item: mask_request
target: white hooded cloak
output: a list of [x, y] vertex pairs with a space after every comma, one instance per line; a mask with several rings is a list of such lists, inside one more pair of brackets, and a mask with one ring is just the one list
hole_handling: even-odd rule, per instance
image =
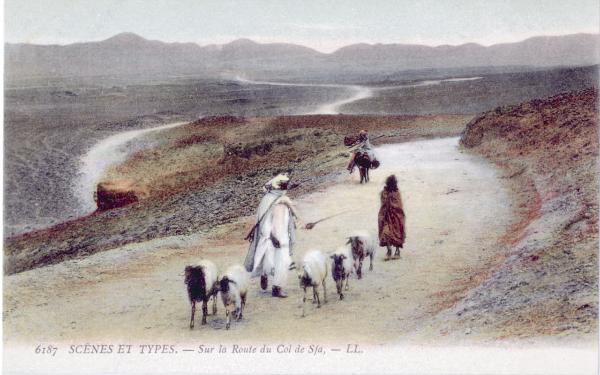
[[[252, 272], [252, 277], [267, 275], [273, 276], [273, 285], [281, 287], [285, 286], [291, 259], [292, 248], [295, 237], [295, 225], [294, 220], [295, 212], [292, 202], [285, 194], [286, 190], [276, 190], [277, 186], [273, 183], [274, 189], [269, 189], [261, 201], [257, 211], [257, 223], [253, 231], [253, 237], [244, 264], [248, 272]], [[279, 242], [280, 247], [276, 248], [271, 239], [271, 235]], [[273, 182], [272, 179], [266, 186]]]

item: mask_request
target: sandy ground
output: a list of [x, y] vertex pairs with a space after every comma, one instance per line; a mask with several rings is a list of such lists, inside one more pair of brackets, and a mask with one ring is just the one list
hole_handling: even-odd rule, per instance
[[357, 173], [324, 190], [305, 196], [295, 201], [305, 223], [346, 210], [353, 211], [317, 225], [312, 231], [299, 230], [294, 255], [298, 263], [306, 251], [312, 249], [331, 251], [344, 242], [344, 237], [354, 230], [365, 229], [376, 235], [380, 191], [385, 178], [392, 173], [397, 174], [407, 216], [407, 242], [400, 260], [383, 262], [384, 249], [379, 248], [372, 272], [366, 271], [362, 280], [350, 279], [350, 290], [342, 302], [337, 298], [333, 282], [329, 282], [329, 301], [320, 309], [309, 305], [305, 319], [300, 317], [300, 291], [294, 271], [290, 271], [288, 289], [290, 299], [275, 299], [258, 288], [258, 280], [253, 281], [243, 322], [234, 322], [230, 331], [224, 329], [224, 311], [220, 303], [217, 316], [209, 316], [207, 326], [201, 326], [198, 318], [195, 330], [189, 330], [189, 305], [183, 280], [183, 268], [203, 257], [214, 260], [221, 269], [243, 261], [248, 244], [242, 240], [253, 218], [242, 218], [239, 222], [215, 228], [209, 236], [172, 237], [128, 246], [65, 262], [4, 277], [4, 343], [103, 341], [108, 340], [190, 342], [270, 342], [274, 341], [344, 343], [356, 340], [362, 343], [380, 344], [410, 340], [435, 341], [435, 335], [419, 335], [420, 323], [436, 314], [444, 303], [439, 296], [451, 282], [469, 278], [471, 273], [500, 251], [494, 244], [510, 223], [511, 209], [508, 193], [494, 169], [482, 159], [459, 152], [456, 137], [383, 146], [377, 150], [383, 166], [371, 172], [371, 183], [359, 185]]

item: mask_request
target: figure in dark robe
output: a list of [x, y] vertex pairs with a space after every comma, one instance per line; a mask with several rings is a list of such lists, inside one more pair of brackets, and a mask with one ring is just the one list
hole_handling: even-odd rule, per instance
[[[386, 260], [395, 259], [400, 259], [400, 248], [402, 248], [405, 240], [405, 216], [400, 193], [397, 186], [397, 181], [395, 175], [391, 175], [386, 179], [386, 183], [381, 195], [381, 205], [378, 216], [378, 222], [380, 246], [387, 246], [387, 251]], [[395, 253], [392, 258], [392, 247], [395, 247]]]

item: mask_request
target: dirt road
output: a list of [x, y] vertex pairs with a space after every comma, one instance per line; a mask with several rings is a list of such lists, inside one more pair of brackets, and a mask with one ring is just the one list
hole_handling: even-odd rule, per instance
[[81, 168], [80, 175], [75, 185], [74, 194], [81, 202], [81, 210], [83, 214], [88, 214], [94, 212], [97, 208], [94, 196], [99, 179], [109, 166], [116, 163], [121, 162], [136, 149], [129, 143], [137, 138], [147, 134], [180, 126], [187, 123], [181, 121], [144, 129], [132, 130], [121, 132], [106, 138], [94, 145], [81, 159]]
[[510, 221], [510, 204], [507, 192], [492, 167], [482, 160], [459, 152], [456, 138], [384, 146], [376, 149], [383, 166], [371, 172], [371, 183], [360, 185], [355, 174], [326, 189], [303, 197], [296, 202], [305, 223], [348, 209], [353, 211], [320, 224], [310, 231], [299, 231], [295, 248], [296, 262], [309, 249], [333, 250], [344, 242], [344, 237], [356, 229], [366, 229], [376, 234], [380, 191], [386, 176], [396, 173], [403, 197], [407, 219], [407, 242], [400, 260], [383, 262], [384, 249], [378, 249], [373, 272], [366, 271], [362, 280], [351, 279], [349, 292], [343, 302], [336, 298], [334, 284], [330, 283], [328, 303], [320, 309], [310, 306], [304, 319], [300, 317], [299, 299], [300, 295], [295, 271], [290, 271], [288, 290], [291, 297], [285, 300], [276, 299], [259, 289], [257, 279], [252, 283], [244, 320], [233, 324], [231, 330], [224, 331], [224, 311], [220, 304], [217, 316], [209, 316], [208, 325], [189, 330], [189, 305], [183, 280], [184, 266], [202, 257], [212, 259], [222, 269], [231, 264], [242, 262], [248, 245], [242, 240], [253, 219], [248, 217], [216, 229], [208, 236], [175, 237], [131, 245], [83, 258], [4, 277], [4, 343], [103, 341], [107, 340], [189, 342], [295, 342], [346, 343], [356, 339], [362, 343], [379, 344], [402, 341], [418, 334], [421, 323], [436, 314], [445, 303], [441, 297], [453, 281], [466, 279], [489, 258], [499, 255], [493, 245]]

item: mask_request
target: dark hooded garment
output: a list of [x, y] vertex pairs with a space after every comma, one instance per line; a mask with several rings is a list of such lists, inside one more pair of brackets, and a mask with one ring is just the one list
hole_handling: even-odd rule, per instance
[[378, 220], [380, 246], [394, 246], [403, 247], [405, 239], [405, 215], [403, 209], [401, 197], [399, 191], [393, 191], [389, 192], [384, 189], [381, 194], [381, 206], [379, 211]]

